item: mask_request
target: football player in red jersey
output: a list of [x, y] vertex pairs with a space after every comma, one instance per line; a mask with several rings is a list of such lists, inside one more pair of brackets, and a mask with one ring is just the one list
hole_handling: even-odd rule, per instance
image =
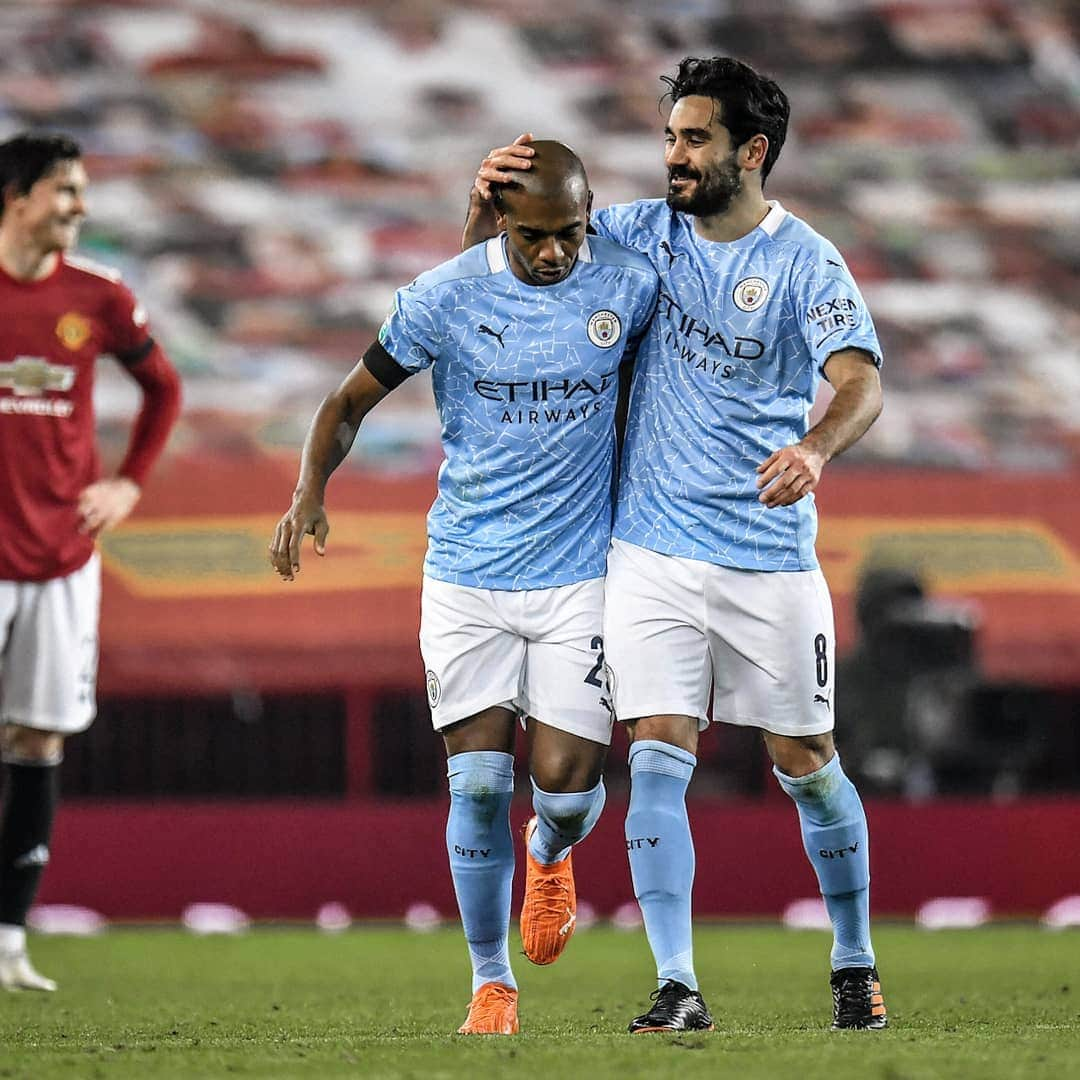
[[[25, 919], [47, 861], [64, 737], [87, 728], [94, 718], [100, 582], [95, 536], [125, 520], [137, 503], [145, 476], [162, 449], [179, 411], [179, 380], [172, 365], [148, 332], [145, 314], [115, 272], [69, 255], [84, 217], [87, 177], [78, 145], [63, 136], [22, 134], [0, 144], [0, 493], [0, 751], [7, 775], [0, 833], [0, 987], [52, 991], [56, 984], [35, 972], [26, 956]], [[115, 477], [100, 479], [92, 401], [94, 364], [103, 352], [114, 356], [141, 388], [143, 396], [126, 456]]]

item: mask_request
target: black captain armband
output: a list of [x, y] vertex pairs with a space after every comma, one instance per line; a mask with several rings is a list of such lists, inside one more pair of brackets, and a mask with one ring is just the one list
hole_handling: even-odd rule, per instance
[[131, 350], [115, 353], [116, 359], [125, 367], [129, 368], [133, 367], [146, 358], [154, 348], [155, 342], [152, 337], [148, 337], [142, 344]]
[[364, 365], [376, 380], [388, 390], [393, 390], [406, 380], [412, 374], [399, 365], [377, 339], [363, 355], [362, 360]]

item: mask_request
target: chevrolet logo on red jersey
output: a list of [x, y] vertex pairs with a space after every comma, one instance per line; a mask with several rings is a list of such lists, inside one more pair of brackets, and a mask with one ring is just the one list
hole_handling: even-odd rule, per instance
[[0, 364], [0, 388], [10, 389], [19, 397], [40, 396], [46, 391], [69, 391], [75, 382], [76, 369], [70, 366], [51, 364], [43, 358], [33, 357], [17, 357], [12, 361]]

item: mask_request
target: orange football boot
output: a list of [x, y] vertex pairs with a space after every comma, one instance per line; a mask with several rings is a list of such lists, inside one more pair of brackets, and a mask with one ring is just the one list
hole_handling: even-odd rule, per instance
[[546, 865], [537, 862], [529, 850], [529, 842], [538, 824], [535, 815], [525, 826], [526, 873], [524, 899], [520, 919], [520, 927], [524, 953], [529, 960], [538, 965], [548, 965], [558, 959], [573, 934], [576, 924], [576, 895], [572, 864], [572, 854], [556, 864]]
[[473, 995], [466, 1020], [458, 1030], [458, 1034], [473, 1035], [511, 1035], [519, 1033], [519, 1026], [517, 1009], [518, 997], [517, 990], [496, 982], [489, 982], [482, 985]]

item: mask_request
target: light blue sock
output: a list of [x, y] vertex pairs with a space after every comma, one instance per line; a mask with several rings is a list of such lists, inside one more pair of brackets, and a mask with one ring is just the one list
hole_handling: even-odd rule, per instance
[[541, 864], [548, 865], [562, 861], [570, 852], [572, 846], [587, 836], [600, 816], [606, 799], [605, 787], [602, 780], [586, 792], [554, 793], [545, 792], [533, 782], [533, 808], [539, 821], [529, 843], [530, 854]]
[[643, 915], [647, 937], [656, 962], [659, 984], [671, 978], [697, 991], [698, 985], [693, 966], [691, 912], [691, 894], [695, 868], [695, 855], [684, 798], [697, 758], [687, 751], [659, 740], [634, 741], [629, 752], [631, 791], [625, 833], [634, 890]]
[[450, 806], [446, 834], [450, 867], [473, 970], [473, 993], [486, 982], [498, 982], [511, 987], [517, 987], [509, 964], [508, 933], [515, 857], [509, 822], [509, 810], [513, 789], [513, 756], [504, 752], [480, 751], [451, 755], [448, 759]]
[[806, 853], [817, 876], [834, 931], [831, 965], [833, 969], [874, 965], [875, 959], [870, 937], [869, 914], [869, 850], [867, 820], [857, 791], [843, 771], [837, 754], [826, 765], [814, 773], [798, 778], [789, 777], [773, 768], [782, 789], [796, 802]]

